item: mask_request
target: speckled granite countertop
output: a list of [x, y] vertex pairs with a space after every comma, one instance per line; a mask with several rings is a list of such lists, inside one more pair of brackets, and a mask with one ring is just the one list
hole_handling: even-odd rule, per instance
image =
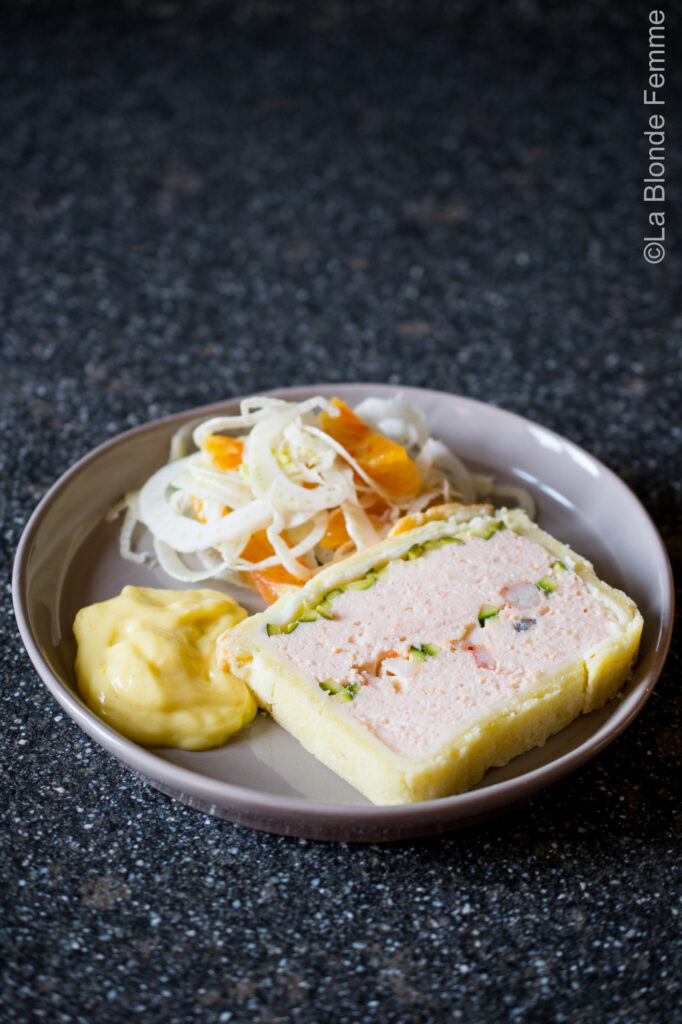
[[[680, 226], [670, 213], [668, 257], [657, 267], [642, 261], [646, 15], [605, 14], [600, 4], [557, 5], [542, 14], [529, 2], [492, 14], [477, 4], [368, 5], [351, 17], [346, 4], [122, 4], [116, 14], [70, 5], [24, 3], [3, 25], [0, 183], [5, 200], [0, 228], [2, 491], [2, 891], [0, 1018], [17, 1022], [363, 1022], [674, 1022], [680, 1020], [679, 640], [651, 700], [633, 726], [597, 759], [503, 818], [451, 836], [392, 845], [328, 845], [264, 835], [204, 816], [150, 789], [97, 747], [62, 713], [39, 680], [20, 644], [11, 608], [9, 571], [23, 523], [50, 483], [85, 451], [129, 426], [194, 405], [285, 384], [356, 379], [420, 384], [472, 396], [529, 416], [579, 442], [619, 473], [645, 502], [680, 565]], [[679, 179], [679, 124], [670, 126], [669, 179]]]

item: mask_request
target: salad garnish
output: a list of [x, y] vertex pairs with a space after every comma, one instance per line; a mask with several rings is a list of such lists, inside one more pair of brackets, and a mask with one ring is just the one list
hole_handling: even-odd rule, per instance
[[151, 533], [154, 553], [162, 569], [172, 578], [190, 583], [217, 578], [256, 589], [268, 604], [286, 591], [299, 587], [326, 564], [335, 562], [384, 538], [399, 518], [454, 499], [468, 504], [492, 496], [518, 504], [533, 516], [532, 499], [522, 488], [497, 486], [491, 477], [473, 473], [441, 441], [430, 437], [425, 416], [399, 394], [391, 398], [368, 398], [352, 409], [344, 401], [317, 396], [297, 403], [262, 395], [242, 400], [239, 415], [211, 418], [195, 428], [191, 435], [195, 450], [188, 454], [190, 436], [184, 428], [173, 437], [169, 462], [151, 476], [139, 491], [128, 495], [113, 513], [126, 509], [120, 536], [121, 555], [130, 560], [145, 561], [154, 556], [134, 548], [133, 535], [139, 523]]

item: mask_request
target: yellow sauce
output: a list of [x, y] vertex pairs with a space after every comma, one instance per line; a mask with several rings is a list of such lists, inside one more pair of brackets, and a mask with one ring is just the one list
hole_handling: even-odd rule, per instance
[[75, 619], [74, 632], [78, 646], [76, 672], [79, 688], [88, 705], [109, 724], [129, 738], [146, 745], [168, 746], [194, 750], [217, 746], [252, 720], [257, 710], [256, 700], [243, 682], [219, 666], [215, 656], [216, 637], [245, 618], [248, 613], [229, 597], [214, 590], [176, 591], [126, 586], [118, 597], [80, 609]]

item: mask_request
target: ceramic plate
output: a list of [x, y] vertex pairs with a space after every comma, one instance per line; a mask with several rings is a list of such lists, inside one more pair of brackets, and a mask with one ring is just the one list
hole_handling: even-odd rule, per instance
[[[159, 570], [121, 560], [118, 547], [118, 525], [105, 523], [105, 514], [124, 492], [138, 488], [167, 458], [170, 437], [180, 427], [215, 415], [237, 413], [239, 399], [182, 413], [124, 433], [94, 450], [63, 475], [44, 497], [26, 527], [15, 559], [14, 606], [23, 641], [40, 676], [67, 713], [105, 749], [162, 791], [204, 811], [241, 824], [281, 834], [329, 840], [378, 841], [446, 831], [489, 817], [563, 776], [597, 754], [626, 728], [643, 706], [661, 670], [670, 638], [673, 600], [670, 566], [660, 536], [637, 498], [612, 472], [570, 441], [523, 418], [472, 400], [427, 390], [401, 388], [407, 399], [427, 413], [432, 436], [439, 437], [472, 467], [494, 474], [499, 481], [520, 483], [534, 493], [540, 525], [592, 560], [600, 577], [627, 592], [637, 602], [645, 621], [640, 657], [632, 678], [617, 698], [602, 709], [578, 719], [542, 747], [522, 755], [503, 768], [491, 769], [476, 788], [462, 795], [400, 807], [375, 807], [311, 756], [264, 713], [223, 747], [203, 752], [143, 748], [122, 737], [97, 718], [82, 702], [75, 687], [72, 622], [79, 607], [117, 595], [124, 584], [179, 587]], [[353, 406], [368, 395], [396, 393], [391, 386], [357, 384], [288, 389], [275, 393], [297, 401], [312, 394], [337, 395]], [[241, 589], [232, 593], [251, 610], [258, 610], [258, 598]]]

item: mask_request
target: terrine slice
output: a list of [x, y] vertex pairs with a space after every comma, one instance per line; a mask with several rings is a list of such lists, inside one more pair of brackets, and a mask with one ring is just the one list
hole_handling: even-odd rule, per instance
[[438, 517], [392, 537], [321, 572], [298, 591], [225, 633], [218, 641], [219, 654], [231, 671], [246, 680], [262, 706], [313, 754], [377, 804], [416, 802], [460, 792], [474, 785], [488, 769], [542, 743], [582, 713], [602, 705], [619, 691], [637, 654], [643, 618], [630, 598], [599, 580], [589, 562], [540, 529], [517, 509], [482, 515], [480, 507], [449, 507]]

